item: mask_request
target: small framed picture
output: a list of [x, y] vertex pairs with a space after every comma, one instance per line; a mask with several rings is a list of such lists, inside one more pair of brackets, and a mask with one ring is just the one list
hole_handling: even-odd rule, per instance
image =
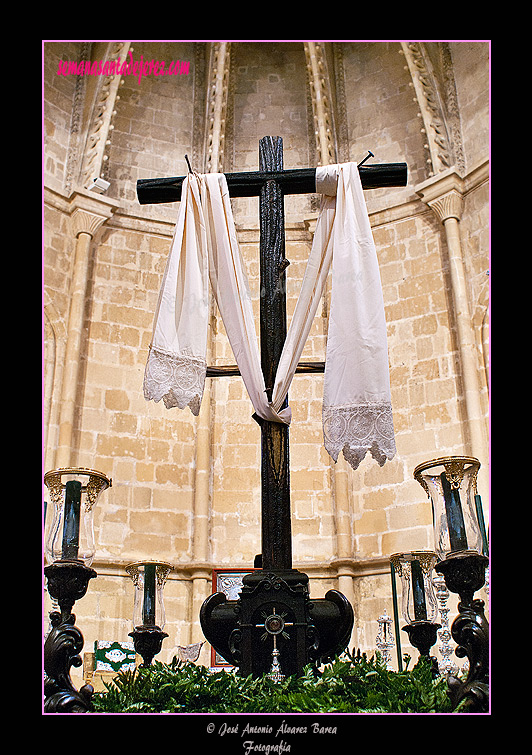
[[[226, 595], [227, 600], [234, 601], [238, 600], [242, 586], [244, 577], [248, 574], [252, 573], [256, 569], [213, 569], [212, 576], [212, 593], [220, 592]], [[215, 669], [222, 668], [233, 668], [232, 664], [228, 663], [224, 658], [217, 653], [215, 649], [211, 647], [211, 667]]]

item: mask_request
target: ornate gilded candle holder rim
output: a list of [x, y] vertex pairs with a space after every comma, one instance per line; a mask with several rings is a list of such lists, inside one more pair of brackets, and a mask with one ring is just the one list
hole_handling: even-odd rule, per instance
[[442, 466], [445, 468], [446, 474], [451, 476], [451, 487], [460, 487], [465, 471], [466, 465], [470, 465], [474, 471], [476, 484], [476, 475], [481, 466], [480, 462], [476, 457], [464, 456], [448, 456], [438, 458], [423, 462], [415, 467], [413, 475], [416, 480], [423, 488], [430, 498], [430, 494], [427, 485], [421, 473], [433, 467]]
[[423, 572], [428, 574], [439, 560], [439, 558], [435, 551], [421, 550], [413, 551], [397, 553], [390, 556], [390, 561], [398, 575], [401, 576], [403, 563], [415, 560], [419, 561]]
[[423, 471], [434, 466], [445, 466], [446, 464], [459, 463], [467, 464], [468, 463], [479, 468], [481, 466], [480, 462], [476, 457], [464, 456], [448, 456], [433, 459], [422, 463], [416, 466], [413, 474], [415, 478]]
[[68, 474], [88, 475], [90, 477], [97, 478], [105, 484], [106, 488], [112, 486], [112, 478], [108, 478], [104, 473], [90, 468], [76, 467], [67, 467], [63, 468], [60, 468], [46, 472], [44, 476], [44, 481], [46, 485], [50, 481], [52, 481], [56, 478]]
[[125, 570], [133, 580], [137, 579], [139, 574], [139, 567], [142, 566], [152, 564], [156, 565], [156, 572], [158, 579], [166, 579], [169, 573], [174, 570], [174, 566], [168, 562], [146, 559], [133, 562], [125, 566]]

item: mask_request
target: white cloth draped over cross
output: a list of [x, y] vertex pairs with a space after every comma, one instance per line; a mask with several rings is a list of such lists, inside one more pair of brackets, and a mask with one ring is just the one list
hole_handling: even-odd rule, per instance
[[238, 244], [225, 174], [188, 174], [183, 181], [181, 205], [160, 293], [144, 379], [144, 395], [147, 400], [163, 401], [167, 408], [189, 406], [194, 415], [199, 413], [207, 369], [206, 354], [209, 308], [209, 281], [239, 369], [256, 414], [265, 420], [291, 424], [291, 409], [283, 407], [332, 265], [332, 284], [325, 367], [322, 417], [325, 448], [336, 462], [341, 451], [354, 470], [369, 451], [381, 466], [395, 455], [384, 304], [377, 258], [358, 169], [354, 162], [316, 168], [316, 191], [322, 195], [317, 225], [300, 292], [278, 366], [271, 402], [268, 401], [261, 365], [249, 283]]

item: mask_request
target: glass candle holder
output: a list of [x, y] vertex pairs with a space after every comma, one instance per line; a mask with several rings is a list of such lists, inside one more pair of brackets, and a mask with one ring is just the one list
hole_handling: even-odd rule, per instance
[[135, 587], [135, 591], [133, 615], [133, 630], [157, 629], [162, 631], [165, 624], [165, 611], [163, 597], [163, 589], [168, 575], [173, 567], [167, 563], [156, 561], [139, 561], [126, 566], [126, 571], [132, 579]]
[[419, 464], [414, 471], [414, 477], [424, 489], [431, 501], [432, 505], [435, 547], [438, 555], [442, 560], [457, 554], [471, 553], [482, 554], [487, 545], [481, 507], [476, 484], [480, 462], [474, 457], [457, 456], [436, 459]]
[[402, 613], [404, 621], [409, 625], [418, 622], [425, 622], [434, 623], [437, 617], [438, 609], [432, 581], [432, 571], [438, 559], [436, 554], [431, 551], [414, 551], [414, 552], [394, 554], [390, 558], [393, 568], [401, 580], [402, 590]]
[[90, 567], [95, 555], [95, 545], [93, 521], [93, 508], [102, 492], [112, 485], [112, 480], [96, 470], [81, 468], [62, 468], [47, 472], [44, 477], [44, 482], [48, 488], [51, 501], [54, 506], [53, 518], [45, 540], [45, 552], [47, 563], [51, 564], [59, 561], [78, 562]]

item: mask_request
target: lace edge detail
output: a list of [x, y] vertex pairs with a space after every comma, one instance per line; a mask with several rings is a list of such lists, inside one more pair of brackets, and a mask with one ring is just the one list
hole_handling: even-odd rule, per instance
[[205, 359], [186, 354], [172, 354], [156, 348], [150, 347], [144, 375], [143, 390], [145, 400], [152, 400], [157, 403], [162, 400], [167, 409], [177, 407], [181, 409], [189, 406], [193, 415], [197, 416], [200, 410], [205, 381], [207, 365]]
[[386, 402], [372, 404], [368, 403], [349, 406], [328, 406], [323, 408], [323, 422], [324, 444], [326, 449], [336, 463], [341, 451], [352, 468], [356, 470], [369, 451], [380, 466], [395, 456], [396, 452], [391, 404]]

